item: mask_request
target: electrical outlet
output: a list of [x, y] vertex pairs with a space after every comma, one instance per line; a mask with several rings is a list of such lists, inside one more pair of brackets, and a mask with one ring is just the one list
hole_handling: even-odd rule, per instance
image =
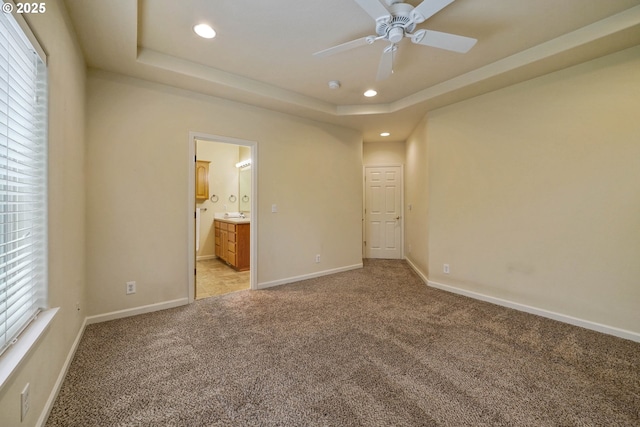
[[273, 213], [277, 213], [278, 211], [278, 209], [276, 204], [272, 204], [271, 211]]
[[315, 258], [315, 261], [316, 263], [320, 263], [320, 254], [317, 254]]
[[450, 268], [449, 264], [443, 264], [443, 271], [445, 274], [449, 274], [450, 272]]
[[126, 293], [127, 295], [136, 293], [136, 282], [134, 281], [128, 281], [130, 282], [126, 282]]
[[30, 386], [28, 382], [21, 393], [21, 421], [25, 421], [27, 414], [29, 410], [30, 402]]

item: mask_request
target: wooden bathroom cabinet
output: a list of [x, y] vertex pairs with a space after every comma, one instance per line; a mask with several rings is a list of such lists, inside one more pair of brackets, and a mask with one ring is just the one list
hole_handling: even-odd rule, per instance
[[236, 223], [220, 219], [214, 220], [215, 244], [215, 255], [224, 261], [238, 271], [247, 271], [250, 267], [250, 223]]
[[197, 201], [203, 201], [209, 199], [209, 161], [201, 161], [197, 160], [195, 167], [195, 197]]

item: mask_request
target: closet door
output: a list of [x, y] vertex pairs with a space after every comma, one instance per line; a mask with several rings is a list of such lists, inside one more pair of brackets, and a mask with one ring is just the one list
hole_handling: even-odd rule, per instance
[[402, 187], [402, 170], [398, 165], [388, 167], [365, 167], [365, 257], [372, 258], [401, 259], [402, 255]]

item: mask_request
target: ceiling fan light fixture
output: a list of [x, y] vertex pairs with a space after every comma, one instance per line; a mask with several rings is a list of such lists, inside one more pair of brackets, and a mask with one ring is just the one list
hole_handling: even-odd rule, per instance
[[198, 24], [193, 27], [194, 32], [199, 36], [203, 38], [210, 39], [215, 38], [216, 34], [215, 30], [210, 26], [206, 24]]
[[404, 29], [399, 27], [395, 27], [393, 28], [392, 28], [388, 31], [387, 36], [388, 40], [392, 43], [398, 43], [404, 38], [405, 34]]
[[377, 95], [377, 91], [373, 90], [374, 89], [370, 89], [364, 92], [364, 94], [365, 97], [373, 97]]

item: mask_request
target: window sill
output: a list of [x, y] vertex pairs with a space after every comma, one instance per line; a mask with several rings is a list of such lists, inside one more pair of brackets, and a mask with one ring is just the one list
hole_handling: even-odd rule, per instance
[[41, 312], [24, 331], [19, 337], [18, 341], [5, 351], [0, 358], [0, 390], [1, 390], [29, 353], [46, 331], [54, 317], [60, 308], [53, 308]]

